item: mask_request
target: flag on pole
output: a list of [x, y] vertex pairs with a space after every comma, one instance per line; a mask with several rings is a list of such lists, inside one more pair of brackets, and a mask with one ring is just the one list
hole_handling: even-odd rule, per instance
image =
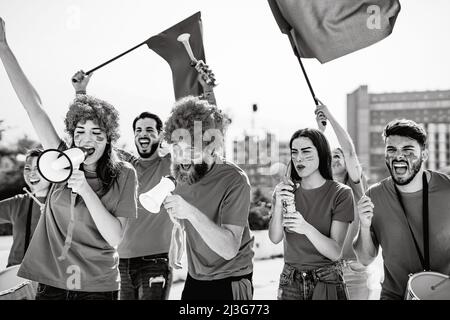
[[277, 0], [268, 0], [273, 14], [282, 32], [288, 35], [294, 50], [299, 57], [308, 58], [317, 58], [322, 64], [350, 53], [369, 46], [385, 38], [391, 34], [398, 14], [400, 10], [399, 0]]
[[197, 96], [203, 94], [203, 89], [201, 85], [198, 81], [198, 72], [195, 68], [191, 66], [191, 60], [183, 44], [177, 40], [179, 35], [185, 33], [190, 33], [189, 42], [193, 53], [196, 59], [205, 61], [205, 56], [202, 37], [202, 30], [201, 13], [198, 12], [193, 15], [155, 36], [148, 39], [146, 43], [150, 49], [154, 51], [168, 62], [172, 72], [174, 91], [176, 100], [189, 95], [193, 95]]

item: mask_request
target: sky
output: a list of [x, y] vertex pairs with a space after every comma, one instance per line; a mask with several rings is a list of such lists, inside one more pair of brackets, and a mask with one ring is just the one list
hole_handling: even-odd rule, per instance
[[[317, 127], [314, 116], [314, 104], [296, 58], [285, 35], [281, 33], [265, 0], [163, 0], [89, 0], [0, 0], [0, 15], [6, 22], [7, 39], [22, 67], [40, 95], [45, 108], [59, 133], [63, 134], [63, 118], [74, 95], [69, 78], [79, 69], [88, 70], [175, 24], [198, 11], [202, 12], [203, 38], [207, 63], [213, 71], [219, 84], [214, 90], [218, 105], [234, 119], [228, 133], [229, 140], [240, 135], [251, 127], [252, 104], [258, 104], [259, 110], [255, 118], [255, 128], [274, 132], [282, 140], [286, 140], [300, 127]], [[450, 89], [450, 18], [450, 0], [402, 0], [402, 8], [392, 34], [387, 38], [371, 46], [322, 65], [316, 59], [305, 59], [304, 63], [317, 96], [328, 106], [341, 124], [346, 126], [346, 95], [362, 85], [368, 85], [369, 93]], [[171, 110], [174, 100], [170, 68], [164, 60], [145, 46], [94, 73], [87, 89], [90, 93], [113, 104], [120, 111], [122, 142], [133, 147], [132, 119], [143, 110], [159, 114], [164, 121]], [[9, 129], [4, 134], [4, 143], [10, 143], [23, 134], [36, 138], [30, 122], [9, 82], [4, 68], [0, 65], [0, 117]], [[337, 140], [328, 128], [326, 133], [333, 147]]]

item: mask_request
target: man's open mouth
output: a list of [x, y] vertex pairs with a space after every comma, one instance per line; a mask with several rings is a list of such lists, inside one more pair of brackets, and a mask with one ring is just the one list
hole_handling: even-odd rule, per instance
[[147, 138], [140, 138], [138, 141], [142, 148], [146, 149], [147, 148], [150, 146], [151, 140]]
[[395, 161], [394, 163], [393, 161], [393, 166], [394, 172], [398, 175], [402, 175], [406, 174], [408, 170], [408, 166], [407, 162], [403, 161], [398, 161], [400, 162]]

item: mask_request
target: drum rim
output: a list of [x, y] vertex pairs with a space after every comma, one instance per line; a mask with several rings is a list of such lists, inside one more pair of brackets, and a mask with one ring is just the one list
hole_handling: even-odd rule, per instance
[[31, 283], [33, 281], [29, 280], [27, 280], [14, 287], [1, 291], [0, 292], [0, 296], [13, 292], [14, 292]]
[[[13, 287], [0, 291], [0, 296], [13, 292], [20, 289], [24, 286], [28, 285], [29, 284], [33, 282], [31, 280], [20, 277], [16, 275], [14, 275], [18, 278], [25, 280]], [[2, 270], [0, 270], [0, 276], [15, 269], [20, 269], [21, 264], [16, 264], [18, 265], [13, 265], [6, 268]]]
[[446, 275], [445, 274], [433, 271], [422, 271], [420, 272], [419, 272], [409, 275], [409, 277], [407, 285], [408, 293], [411, 293], [412, 297], [418, 300], [420, 300], [420, 299], [416, 294], [413, 289], [411, 285], [412, 284], [412, 280], [416, 278], [421, 275], [428, 274], [430, 274], [442, 277], [443, 278], [450, 278], [450, 276]]

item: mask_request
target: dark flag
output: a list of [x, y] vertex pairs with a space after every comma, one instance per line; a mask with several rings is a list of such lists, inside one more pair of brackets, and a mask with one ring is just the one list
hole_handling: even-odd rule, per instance
[[205, 56], [202, 37], [202, 32], [201, 13], [198, 12], [159, 34], [148, 39], [146, 43], [150, 49], [154, 51], [168, 62], [172, 72], [173, 81], [175, 96], [176, 100], [189, 95], [193, 95], [197, 96], [203, 94], [203, 89], [201, 85], [198, 81], [198, 72], [195, 68], [191, 66], [191, 61], [187, 52], [183, 44], [177, 40], [179, 35], [185, 33], [189, 33], [190, 37], [189, 42], [196, 59], [205, 61]]
[[317, 58], [322, 64], [371, 45], [387, 37], [392, 31], [398, 14], [400, 10], [400, 4], [398, 0], [279, 0], [268, 0], [273, 14], [282, 32], [288, 35], [292, 46], [299, 56], [305, 58]]

